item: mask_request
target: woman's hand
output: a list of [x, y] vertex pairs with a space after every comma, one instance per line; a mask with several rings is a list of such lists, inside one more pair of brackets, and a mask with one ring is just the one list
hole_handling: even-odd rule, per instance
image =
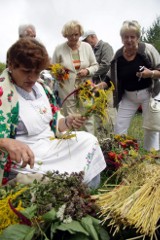
[[107, 83], [103, 82], [99, 82], [101, 83], [94, 85], [95, 92], [96, 90], [97, 92], [97, 90], [106, 88], [108, 86]]
[[86, 117], [82, 117], [82, 116], [77, 114], [73, 114], [71, 115], [70, 115], [66, 117], [67, 121], [67, 124], [69, 128], [78, 129], [83, 126], [86, 120]]
[[32, 169], [34, 165], [34, 158], [35, 158], [33, 153], [31, 149], [25, 144], [17, 140], [8, 138], [3, 138], [5, 139], [0, 139], [0, 148], [5, 149], [8, 153], [10, 157], [11, 160], [16, 162], [19, 163], [23, 162], [22, 163], [21, 167], [26, 167], [27, 164], [29, 164]]
[[159, 72], [157, 71], [159, 70], [152, 70], [145, 67], [144, 66], [144, 70], [141, 72], [137, 72], [136, 75], [137, 77], [142, 78], [154, 78], [155, 77], [155, 73]]
[[84, 77], [85, 77], [89, 74], [89, 70], [87, 69], [82, 69], [77, 73], [79, 74], [77, 74], [79, 78]]
[[72, 114], [68, 116], [64, 118], [62, 118], [60, 119], [58, 124], [58, 128], [60, 132], [66, 131], [68, 129], [78, 129], [83, 126], [86, 120], [86, 117], [82, 117], [81, 115], [77, 114]]

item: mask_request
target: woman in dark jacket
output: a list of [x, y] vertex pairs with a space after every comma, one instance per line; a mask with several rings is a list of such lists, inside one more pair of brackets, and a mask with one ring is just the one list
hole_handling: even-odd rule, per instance
[[[127, 134], [128, 129], [132, 118], [141, 104], [143, 113], [144, 114], [148, 106], [152, 82], [153, 80], [155, 88], [154, 86], [153, 92], [154, 96], [158, 94], [160, 89], [160, 83], [158, 79], [159, 75], [160, 67], [160, 56], [157, 50], [150, 44], [140, 42], [141, 29], [139, 23], [136, 21], [125, 21], [122, 26], [120, 33], [123, 43], [123, 47], [118, 50], [115, 55], [111, 63], [111, 67], [109, 72], [106, 77], [105, 82], [100, 85], [104, 87], [112, 80], [115, 86], [114, 99], [114, 103], [117, 108], [118, 106], [118, 112], [115, 127], [115, 134]], [[154, 147], [155, 150], [159, 150], [159, 133], [154, 131], [150, 131], [145, 129], [144, 140], [144, 147], [147, 151]]]

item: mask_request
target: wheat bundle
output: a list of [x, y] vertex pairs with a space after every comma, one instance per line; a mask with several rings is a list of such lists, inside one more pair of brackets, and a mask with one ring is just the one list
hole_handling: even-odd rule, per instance
[[154, 164], [150, 163], [144, 161], [144, 162], [139, 163], [132, 166], [125, 169], [121, 168], [123, 182], [126, 182], [127, 184], [141, 186], [147, 182], [145, 181], [147, 181], [154, 176], [156, 176], [159, 172], [160, 174], [160, 165], [155, 163]]
[[100, 208], [100, 212], [103, 223], [107, 221], [108, 226], [112, 226], [117, 233], [121, 228], [131, 227], [136, 228], [138, 233], [142, 234], [145, 236], [150, 236], [151, 240], [155, 234], [157, 228], [157, 224], [160, 217], [160, 166], [156, 164], [147, 164], [141, 163], [131, 169], [128, 169], [128, 179], [126, 174], [126, 179], [123, 184], [116, 187], [112, 190], [99, 195], [99, 197], [96, 202]]
[[[123, 205], [123, 208], [121, 208], [119, 214], [121, 214], [121, 217], [126, 219], [130, 226], [134, 226], [137, 230], [139, 232], [144, 235], [153, 236], [156, 230], [158, 221], [160, 217], [160, 178], [159, 174], [155, 176], [149, 180], [136, 192], [127, 199], [126, 200]], [[126, 206], [128, 206], [128, 209], [126, 209]]]
[[118, 232], [123, 222], [120, 215], [116, 210], [121, 208], [123, 206], [123, 202], [133, 193], [136, 191], [135, 186], [118, 185], [114, 190], [104, 193], [100, 195], [99, 196], [96, 202], [99, 207], [100, 207], [100, 212], [101, 210], [100, 217], [104, 220], [101, 222], [108, 222], [108, 226], [112, 226], [115, 227], [115, 232]]

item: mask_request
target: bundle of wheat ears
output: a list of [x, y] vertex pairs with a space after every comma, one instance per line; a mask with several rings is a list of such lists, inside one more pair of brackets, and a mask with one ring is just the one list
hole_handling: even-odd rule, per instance
[[158, 226], [158, 221], [160, 218], [160, 165], [155, 163], [151, 163], [141, 162], [127, 168], [128, 169], [121, 170], [121, 174], [123, 175], [122, 182], [111, 190], [110, 189], [110, 185], [106, 183], [97, 198], [96, 202], [100, 209], [100, 217], [102, 218], [102, 222], [105, 223], [105, 222], [114, 229], [113, 235], [121, 229], [128, 227], [136, 229], [139, 234], [144, 237], [149, 236], [151, 240], [154, 238], [158, 240], [158, 237], [156, 235], [156, 231], [160, 226]]

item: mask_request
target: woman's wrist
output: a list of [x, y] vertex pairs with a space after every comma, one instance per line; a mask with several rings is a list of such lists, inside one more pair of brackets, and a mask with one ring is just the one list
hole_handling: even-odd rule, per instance
[[86, 76], [87, 76], [89, 75], [89, 71], [86, 67], [87, 74], [86, 72]]
[[155, 76], [155, 71], [153, 69], [151, 72], [151, 78], [153, 79]]
[[64, 117], [60, 119], [59, 118], [58, 126], [58, 130], [59, 132], [63, 132], [70, 128], [69, 125], [68, 121], [68, 117]]
[[65, 117], [64, 120], [64, 122], [67, 128], [69, 129], [70, 127], [68, 123], [68, 117]]

